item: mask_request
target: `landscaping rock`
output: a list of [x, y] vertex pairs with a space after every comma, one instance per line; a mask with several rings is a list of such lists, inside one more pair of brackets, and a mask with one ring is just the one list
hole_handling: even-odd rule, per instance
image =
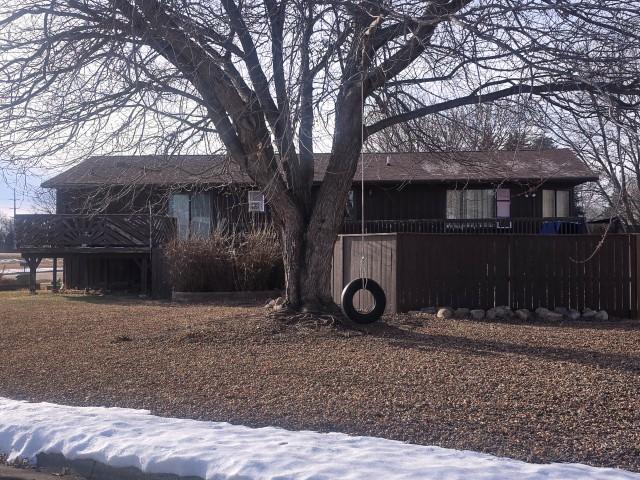
[[454, 312], [454, 317], [460, 319], [464, 319], [468, 318], [470, 313], [470, 309], [466, 308], [457, 308]]
[[486, 314], [486, 318], [490, 320], [503, 319], [511, 319], [513, 316], [513, 312], [510, 307], [506, 306], [498, 306], [487, 310]]
[[470, 311], [470, 317], [475, 320], [481, 320], [485, 318], [485, 311], [482, 309], [474, 309]]
[[554, 322], [560, 322], [563, 320], [564, 316], [560, 313], [548, 311], [543, 318], [545, 321]]
[[565, 316], [569, 313], [569, 309], [564, 307], [555, 307], [554, 312], [562, 315]]
[[436, 307], [424, 307], [419, 310], [423, 313], [434, 314], [438, 313]]
[[542, 307], [539, 307], [535, 309], [535, 314], [539, 317], [541, 318], [547, 313], [551, 311], [546, 308]]
[[581, 317], [581, 315], [579, 311], [571, 308], [565, 316], [568, 320], [575, 321], [579, 320]]
[[453, 309], [449, 307], [441, 307], [437, 312], [437, 318], [443, 318], [445, 319], [453, 317], [454, 313]]
[[509, 319], [513, 317], [513, 312], [509, 306], [496, 306], [495, 309], [497, 316], [497, 318], [502, 319]]
[[551, 322], [559, 322], [563, 320], [563, 314], [551, 311], [549, 309], [542, 307], [538, 307], [535, 312], [536, 314], [541, 320]]
[[582, 315], [582, 319], [588, 321], [590, 321], [595, 320], [595, 316], [599, 313], [589, 308], [585, 308], [583, 311]]
[[516, 318], [521, 321], [523, 322], [527, 322], [531, 320], [532, 318], [532, 314], [528, 309], [524, 308], [523, 309], [519, 309], [514, 312]]
[[604, 310], [601, 310], [597, 312], [595, 316], [595, 320], [600, 321], [608, 321], [609, 319], [608, 313]]

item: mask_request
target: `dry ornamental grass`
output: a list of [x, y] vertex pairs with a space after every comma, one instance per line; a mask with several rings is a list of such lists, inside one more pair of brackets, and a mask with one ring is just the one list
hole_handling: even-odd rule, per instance
[[379, 436], [418, 443], [481, 451], [536, 462], [563, 461], [640, 470], [640, 324], [636, 321], [621, 321], [605, 325], [580, 323], [557, 325], [533, 324], [527, 325], [437, 319], [432, 316], [394, 317], [360, 332], [325, 326], [327, 322], [292, 324], [265, 315], [263, 308], [242, 306], [178, 306], [150, 301], [106, 297], [37, 295], [0, 292], [0, 396], [77, 405], [104, 405], [150, 409], [160, 415], [227, 421], [255, 426], [274, 425], [292, 429], [307, 429]]

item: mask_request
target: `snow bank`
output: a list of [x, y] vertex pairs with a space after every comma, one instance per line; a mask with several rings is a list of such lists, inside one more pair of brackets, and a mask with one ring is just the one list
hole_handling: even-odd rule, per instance
[[143, 410], [95, 407], [87, 408], [17, 401], [0, 397], [0, 451], [9, 454], [11, 459], [18, 457], [33, 459], [39, 452], [59, 453], [70, 459], [88, 458], [116, 467], [136, 467], [146, 472], [197, 476], [208, 479], [240, 478], [245, 479], [378, 479], [515, 479], [521, 480], [582, 479], [640, 479], [640, 475], [616, 469], [601, 469], [578, 464], [533, 464], [472, 452], [415, 445], [373, 437], [358, 437], [335, 433], [324, 434], [308, 431], [296, 432], [270, 427], [257, 429], [223, 423], [156, 417]]

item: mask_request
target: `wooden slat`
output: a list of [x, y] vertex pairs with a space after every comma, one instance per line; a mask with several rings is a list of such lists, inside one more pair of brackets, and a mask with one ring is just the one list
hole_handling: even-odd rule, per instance
[[98, 247], [156, 247], [166, 243], [175, 236], [176, 229], [175, 220], [170, 217], [141, 215], [16, 215], [16, 238], [19, 249], [38, 248]]

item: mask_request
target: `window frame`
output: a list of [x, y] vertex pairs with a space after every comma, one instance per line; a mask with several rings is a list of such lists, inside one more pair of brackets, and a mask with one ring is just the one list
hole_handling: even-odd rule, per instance
[[[266, 204], [265, 197], [264, 193], [260, 190], [247, 190], [247, 204], [249, 213], [264, 213], [266, 210]], [[251, 199], [252, 195], [254, 196], [259, 195], [261, 200]], [[257, 203], [260, 205], [257, 209], [252, 207], [252, 205]]]
[[[571, 188], [562, 188], [556, 189], [548, 188], [542, 190], [541, 200], [542, 204], [541, 208], [542, 218], [571, 218]], [[545, 196], [549, 195], [551, 195], [553, 202], [551, 215], [546, 215], [545, 209], [546, 201]], [[566, 200], [566, 215], [559, 215], [559, 206], [561, 202], [560, 199], [562, 195]]]
[[[497, 194], [495, 188], [465, 188], [461, 189], [446, 189], [445, 214], [445, 219], [450, 220], [464, 220], [493, 219], [497, 218]], [[482, 214], [478, 216], [469, 216], [470, 210], [478, 210]], [[456, 211], [453, 217], [450, 213]], [[486, 212], [488, 206], [490, 211]]]
[[[172, 193], [169, 202], [169, 213], [171, 217], [176, 219], [178, 230], [178, 237], [182, 240], [188, 240], [196, 237], [201, 238], [210, 236], [213, 230], [213, 199], [210, 191], [203, 190], [201, 191], [179, 191]], [[193, 213], [194, 197], [197, 195], [205, 195], [207, 205], [208, 203], [209, 217], [209, 230], [208, 234], [203, 235], [199, 232], [195, 235], [193, 223], [194, 216]], [[179, 217], [175, 216], [173, 211], [173, 199], [178, 196], [187, 197], [187, 214], [186, 229], [181, 231]], [[200, 215], [198, 217], [206, 218], [204, 216]]]

